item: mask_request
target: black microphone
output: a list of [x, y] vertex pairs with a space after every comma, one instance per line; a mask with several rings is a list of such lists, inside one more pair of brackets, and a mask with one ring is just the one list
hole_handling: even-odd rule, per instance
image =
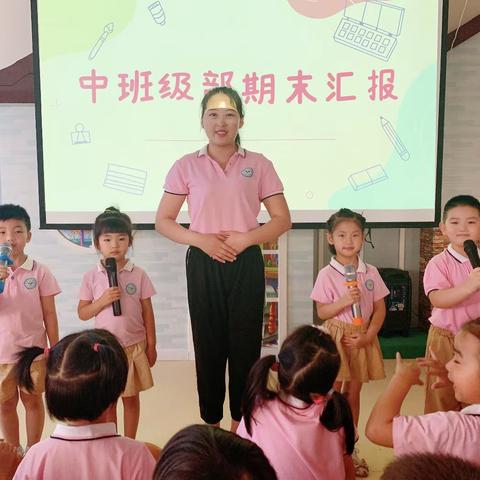
[[474, 268], [480, 267], [480, 259], [477, 246], [473, 240], [467, 239], [469, 240], [465, 240], [463, 245], [465, 253], [467, 254], [468, 259], [469, 259], [473, 269]]
[[[118, 287], [117, 265], [114, 257], [110, 257], [105, 259], [105, 267], [107, 274], [110, 287]], [[121, 309], [120, 300], [116, 300], [112, 303], [112, 307], [114, 316], [121, 316]]]
[[[350, 264], [344, 266], [344, 270], [345, 282], [348, 288], [350, 288], [358, 286], [356, 269], [354, 265]], [[359, 326], [363, 325], [363, 319], [360, 304], [357, 302], [351, 305], [353, 320], [353, 324]]]

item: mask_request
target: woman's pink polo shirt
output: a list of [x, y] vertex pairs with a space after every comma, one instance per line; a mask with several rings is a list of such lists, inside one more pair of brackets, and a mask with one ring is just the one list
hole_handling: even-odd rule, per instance
[[200, 150], [187, 155], [176, 161], [167, 175], [164, 188], [165, 192], [173, 194], [187, 196], [188, 210], [191, 221], [189, 229], [201, 233], [217, 233], [221, 231], [230, 231], [246, 232], [258, 227], [257, 219], [262, 201], [271, 196], [283, 193], [283, 186], [271, 162], [262, 155], [239, 148], [230, 159], [224, 171], [216, 161], [209, 157], [206, 146]]

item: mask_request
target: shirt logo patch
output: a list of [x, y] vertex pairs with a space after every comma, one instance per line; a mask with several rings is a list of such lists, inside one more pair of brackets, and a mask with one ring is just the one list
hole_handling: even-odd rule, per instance
[[249, 167], [242, 169], [241, 174], [245, 177], [252, 177], [254, 173], [254, 172], [253, 168]]
[[374, 287], [374, 281], [371, 279], [367, 279], [365, 282], [365, 286], [369, 291], [373, 291]]
[[30, 278], [26, 278], [24, 281], [24, 286], [28, 289], [34, 289], [37, 285], [37, 281], [35, 278], [31, 277]]
[[127, 284], [125, 289], [128, 294], [131, 295], [135, 294], [137, 290], [136, 284], [130, 283], [128, 284]]

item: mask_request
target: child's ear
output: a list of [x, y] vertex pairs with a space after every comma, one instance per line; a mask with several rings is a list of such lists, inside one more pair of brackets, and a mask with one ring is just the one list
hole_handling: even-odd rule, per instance
[[334, 245], [333, 237], [332, 233], [328, 232], [327, 233], [327, 240], [330, 245]]
[[439, 224], [439, 228], [442, 234], [446, 236], [446, 227], [444, 222], [440, 222]]
[[27, 239], [26, 242], [29, 243], [31, 239], [32, 235], [32, 233], [30, 230], [27, 235]]

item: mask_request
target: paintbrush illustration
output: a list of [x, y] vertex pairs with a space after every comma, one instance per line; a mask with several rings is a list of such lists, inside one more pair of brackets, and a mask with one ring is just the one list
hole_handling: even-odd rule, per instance
[[106, 40], [109, 34], [113, 32], [114, 24], [115, 23], [110, 23], [106, 25], [105, 26], [103, 32], [100, 36], [95, 44], [91, 50], [88, 59], [93, 60]]

